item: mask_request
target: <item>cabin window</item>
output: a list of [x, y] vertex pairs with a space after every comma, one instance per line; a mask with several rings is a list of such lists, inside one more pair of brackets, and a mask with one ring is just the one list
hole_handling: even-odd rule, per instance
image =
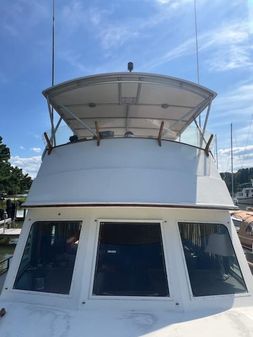
[[156, 297], [169, 296], [169, 292], [165, 264], [162, 241], [160, 223], [153, 223], [101, 222], [100, 228], [95, 272], [93, 290], [93, 295], [116, 296], [154, 296]]
[[32, 225], [18, 271], [14, 285], [15, 289], [52, 293], [69, 294], [78, 245], [81, 226], [80, 222], [63, 222], [37, 222]]
[[247, 290], [232, 244], [227, 228], [223, 225], [219, 224], [191, 223], [184, 223], [180, 222], [179, 227], [180, 233], [185, 257], [189, 275], [193, 296], [204, 296], [243, 293], [247, 291]]

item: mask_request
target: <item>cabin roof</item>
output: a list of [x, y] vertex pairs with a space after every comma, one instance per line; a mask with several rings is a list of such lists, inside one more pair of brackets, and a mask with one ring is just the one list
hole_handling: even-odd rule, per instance
[[[48, 101], [79, 139], [95, 135], [97, 131], [110, 131], [116, 136], [124, 136], [126, 132], [132, 132], [135, 136], [146, 137], [157, 137], [163, 120], [164, 122], [162, 137], [175, 140], [185, 129], [211, 102], [216, 95], [216, 93], [206, 88], [191, 82], [167, 76], [143, 73], [128, 73], [110, 73], [84, 77], [65, 82], [47, 89], [43, 93]], [[95, 125], [97, 122], [97, 130]]]

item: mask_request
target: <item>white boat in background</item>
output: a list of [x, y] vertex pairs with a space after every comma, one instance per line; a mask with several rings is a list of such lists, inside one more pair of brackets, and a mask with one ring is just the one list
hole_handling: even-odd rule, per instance
[[[0, 323], [0, 337], [7, 337], [81, 337], [179, 337], [192, 336], [196, 337], [253, 336], [253, 279], [229, 213], [235, 207], [227, 189], [219, 174], [209, 149], [210, 141], [206, 141], [198, 128], [198, 146], [184, 143], [186, 130], [205, 108], [209, 112], [215, 93], [201, 86], [181, 79], [145, 73], [111, 73], [80, 78], [54, 86], [44, 91], [51, 117], [52, 131], [40, 170], [30, 189], [25, 205], [28, 210], [11, 265], [6, 278], [0, 299], [1, 318]], [[64, 144], [57, 143], [57, 134], [61, 120], [65, 122], [72, 132], [71, 141]], [[53, 110], [61, 116], [58, 124], [54, 125]]]
[[238, 204], [242, 204], [253, 205], [253, 179], [251, 179], [251, 186], [249, 187], [243, 187], [241, 191], [236, 193], [235, 198]]

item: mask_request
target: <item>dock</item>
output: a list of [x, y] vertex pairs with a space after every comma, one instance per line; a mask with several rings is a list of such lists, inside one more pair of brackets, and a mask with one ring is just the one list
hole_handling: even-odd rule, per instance
[[17, 237], [20, 235], [21, 229], [22, 228], [0, 228], [0, 238], [4, 236]]
[[0, 220], [0, 226], [5, 226], [7, 223], [7, 225], [12, 223], [12, 219], [10, 218], [6, 218], [8, 219]]
[[10, 218], [6, 218], [8, 219], [1, 220], [0, 223], [0, 245], [3, 244], [3, 245], [10, 244], [16, 244], [21, 231], [21, 228], [8, 228], [12, 223], [12, 219]]

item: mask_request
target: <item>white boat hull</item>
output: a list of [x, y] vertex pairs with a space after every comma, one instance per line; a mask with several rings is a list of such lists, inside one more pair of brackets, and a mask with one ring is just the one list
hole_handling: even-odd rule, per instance
[[251, 198], [237, 198], [238, 205], [239, 204], [244, 204], [253, 205], [253, 197], [249, 197]]

